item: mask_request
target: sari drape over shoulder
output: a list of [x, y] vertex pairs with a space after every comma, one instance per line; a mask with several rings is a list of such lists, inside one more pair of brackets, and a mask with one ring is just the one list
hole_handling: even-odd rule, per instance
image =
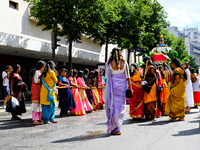
[[[76, 108], [75, 102], [74, 99], [72, 92], [70, 88], [61, 88], [63, 89], [59, 89], [59, 97], [60, 95], [59, 102], [59, 107], [61, 108], [60, 115], [68, 115], [68, 111], [73, 109]], [[58, 81], [59, 82], [61, 82], [63, 84], [68, 84], [66, 85], [70, 86], [69, 80], [65, 77], [59, 76]]]
[[[85, 90], [86, 89], [80, 88], [79, 87], [79, 92], [82, 100], [85, 111], [92, 111], [93, 109], [93, 108], [89, 101], [88, 100]], [[86, 85], [83, 79], [79, 77], [77, 79], [78, 86], [79, 85], [82, 87], [86, 87]]]
[[131, 77], [130, 76], [132, 89], [133, 91], [132, 97], [133, 98], [129, 99], [129, 106], [130, 108], [129, 113], [130, 117], [138, 119], [141, 118], [143, 118], [144, 114], [143, 99], [143, 93], [144, 93], [142, 89], [141, 78], [141, 72], [138, 71], [136, 75]]
[[170, 116], [172, 119], [185, 117], [185, 95], [186, 85], [186, 81], [184, 77], [184, 70], [183, 70], [180, 68], [176, 68], [173, 73], [172, 78], [172, 85], [175, 81], [175, 76], [178, 75], [180, 80], [177, 86], [176, 86], [171, 89], [169, 97], [166, 103], [165, 110], [165, 114]]
[[112, 132], [116, 132], [120, 131], [120, 126], [122, 125], [125, 111], [125, 101], [126, 97], [127, 83], [126, 79], [125, 72], [123, 73], [115, 74], [111, 75], [111, 72], [110, 65], [106, 63], [106, 67], [107, 79], [105, 89], [105, 106], [107, 118], [108, 119], [107, 124], [108, 128], [107, 131], [108, 133]]
[[[83, 103], [80, 96], [78, 89], [79, 88], [74, 87], [70, 90], [72, 90], [72, 92], [75, 102], [76, 108], [72, 109], [70, 112], [75, 115], [85, 115], [86, 113], [84, 108]], [[70, 81], [71, 80], [73, 84], [77, 85], [77, 83], [76, 79], [71, 76], [67, 79]]]
[[[153, 85], [152, 85], [150, 93], [148, 93], [144, 91], [144, 105], [145, 117], [147, 120], [151, 120], [155, 118], [156, 112], [156, 102], [158, 98], [157, 90], [157, 86], [155, 81]], [[155, 70], [153, 66], [149, 66], [146, 70], [145, 75], [146, 77], [151, 78], [155, 77], [156, 76], [155, 74]], [[151, 68], [154, 69], [154, 73], [152, 74], [151, 72]]]

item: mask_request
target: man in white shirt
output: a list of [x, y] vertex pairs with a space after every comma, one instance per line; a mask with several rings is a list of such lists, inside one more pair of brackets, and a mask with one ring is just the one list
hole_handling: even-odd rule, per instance
[[7, 101], [7, 98], [6, 98], [9, 94], [10, 96], [10, 90], [9, 81], [9, 77], [12, 70], [12, 67], [9, 65], [8, 64], [5, 68], [5, 71], [2, 72], [2, 76], [4, 89], [5, 97], [3, 107], [4, 108]]

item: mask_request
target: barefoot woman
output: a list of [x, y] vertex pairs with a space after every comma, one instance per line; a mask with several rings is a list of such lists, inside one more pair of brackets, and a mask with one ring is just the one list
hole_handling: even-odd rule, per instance
[[130, 87], [130, 78], [128, 66], [127, 64], [122, 57], [119, 50], [115, 48], [114, 48], [111, 53], [109, 60], [106, 64], [106, 78], [105, 97], [105, 107], [108, 120], [107, 122], [108, 128], [107, 132], [112, 134], [115, 135], [119, 135], [121, 134], [121, 130], [120, 128], [123, 122], [123, 121], [125, 110], [126, 91], [127, 89], [127, 79]]
[[175, 68], [173, 72], [172, 79], [171, 91], [170, 92], [169, 98], [166, 104], [165, 111], [166, 115], [169, 115], [171, 121], [175, 121], [178, 117], [179, 119], [177, 120], [184, 121], [185, 113], [185, 95], [186, 85], [187, 75], [183, 68], [181, 66], [180, 62], [177, 58], [173, 58], [175, 59], [172, 59], [172, 67]]

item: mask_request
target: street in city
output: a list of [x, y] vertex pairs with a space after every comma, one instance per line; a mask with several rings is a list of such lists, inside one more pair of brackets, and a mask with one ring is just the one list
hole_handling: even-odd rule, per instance
[[200, 135], [199, 122], [200, 118], [199, 109], [192, 109], [190, 113], [185, 116], [186, 121], [169, 122], [167, 116], [159, 118], [155, 121], [137, 121], [130, 118], [128, 113], [129, 107], [127, 104], [124, 121], [122, 127], [122, 136], [111, 136], [106, 133], [106, 119], [105, 110], [98, 111], [82, 116], [72, 116], [64, 118], [59, 118], [59, 108], [56, 108], [56, 118], [59, 122], [56, 124], [32, 125], [31, 114], [30, 109], [26, 109], [29, 111], [25, 114], [23, 114], [21, 121], [11, 121], [11, 116], [5, 113], [0, 116], [0, 150], [22, 150], [31, 149], [35, 150], [46, 149], [68, 149], [91, 150], [95, 149], [108, 150], [120, 150], [127, 149], [125, 150], [142, 149], [166, 150], [181, 149], [199, 149], [200, 145]]

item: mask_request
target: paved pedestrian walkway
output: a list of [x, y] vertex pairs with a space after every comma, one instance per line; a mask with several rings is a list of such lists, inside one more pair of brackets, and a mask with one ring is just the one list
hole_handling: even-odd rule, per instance
[[[6, 110], [2, 108], [4, 100], [0, 100], [0, 116], [11, 115], [11, 113], [4, 111]], [[25, 99], [25, 103], [26, 111], [29, 112], [31, 111], [31, 103], [32, 103], [30, 99]], [[58, 106], [58, 102], [56, 105], [56, 109]]]

